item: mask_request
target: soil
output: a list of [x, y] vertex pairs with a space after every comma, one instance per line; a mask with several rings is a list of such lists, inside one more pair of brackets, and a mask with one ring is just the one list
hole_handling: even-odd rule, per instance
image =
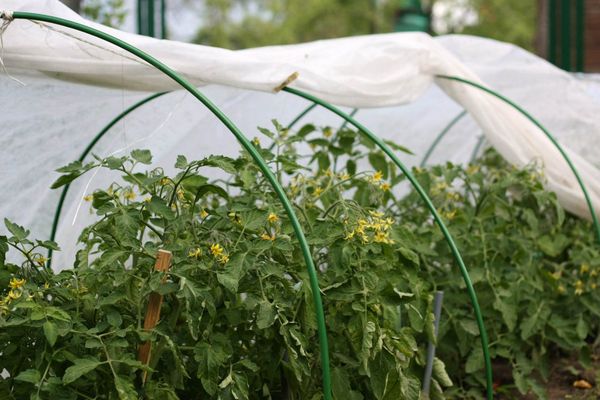
[[[600, 400], [600, 351], [597, 351], [592, 357], [592, 362], [590, 368], [586, 369], [573, 358], [559, 358], [554, 360], [550, 371], [550, 375], [546, 385], [549, 400]], [[512, 380], [512, 375], [510, 366], [505, 363], [494, 363], [494, 378], [497, 383], [496, 390], [498, 400], [520, 399], [527, 400], [536, 400], [537, 396], [531, 394], [523, 396], [516, 389]], [[586, 389], [574, 387], [574, 383], [580, 380], [584, 380], [593, 387]]]

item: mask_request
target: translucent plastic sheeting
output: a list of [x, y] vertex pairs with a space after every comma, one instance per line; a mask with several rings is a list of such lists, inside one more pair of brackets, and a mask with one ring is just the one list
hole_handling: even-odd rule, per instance
[[[285, 64], [314, 70], [345, 71], [344, 81], [329, 81], [329, 75], [312, 74], [319, 89], [311, 91], [318, 95], [341, 96], [338, 104], [371, 106], [359, 110], [356, 117], [377, 134], [410, 148], [416, 155], [400, 155], [408, 165], [418, 165], [437, 134], [465, 107], [470, 113], [451, 129], [431, 155], [429, 163], [468, 161], [481, 134], [510, 162], [521, 165], [536, 161], [544, 165], [550, 189], [556, 191], [565, 208], [585, 217], [587, 210], [581, 191], [561, 157], [543, 134], [514, 110], [489, 95], [455, 82], [439, 81], [440, 86], [430, 85], [436, 73], [449, 73], [482, 82], [514, 100], [538, 118], [571, 151], [598, 210], [600, 190], [598, 170], [591, 165], [599, 162], [600, 104], [594, 94], [599, 86], [594, 79], [579, 79], [516, 47], [491, 40], [462, 36], [450, 36], [433, 39], [425, 35], [394, 34], [320, 42], [321, 48], [341, 48], [342, 62], [329, 62], [323, 53], [319, 63], [304, 64], [298, 57], [285, 58], [301, 45], [244, 51], [267, 60], [270, 53], [275, 65]], [[105, 50], [65, 35], [26, 21], [13, 21], [4, 34], [4, 59], [11, 76], [27, 84], [22, 86], [6, 74], [0, 74], [0, 106], [3, 121], [0, 127], [0, 169], [5, 189], [0, 192], [0, 215], [32, 228], [34, 236], [47, 239], [59, 194], [48, 189], [57, 176], [54, 169], [76, 159], [98, 131], [127, 107], [152, 93], [130, 90], [144, 83], [151, 89], [165, 88], [152, 73], [141, 72], [139, 63]], [[177, 153], [195, 159], [211, 154], [237, 155], [239, 145], [214, 117], [183, 92], [176, 91], [146, 104], [127, 117], [99, 142], [93, 152], [101, 156], [120, 154], [135, 148], [150, 148], [155, 155], [155, 165], [173, 166]], [[308, 106], [307, 102], [286, 93], [268, 92], [279, 77], [261, 82], [263, 92], [210, 84], [201, 89], [249, 136], [260, 136], [255, 126], [269, 126], [273, 117], [286, 125]], [[74, 254], [75, 234], [91, 221], [89, 205], [81, 199], [98, 187], [106, 187], [115, 177], [103, 171], [88, 173], [73, 185], [66, 200], [57, 239], [65, 251], [57, 254], [54, 266], [69, 265]], [[118, 33], [125, 38], [134, 38], [151, 52], [158, 51], [177, 66], [186, 66], [194, 60], [200, 74], [206, 73], [206, 66], [195, 58], [207, 48]], [[0, 1], [0, 10], [8, 5], [30, 11], [43, 11], [79, 19], [54, 1]], [[317, 107], [298, 123], [339, 126], [342, 121]], [[352, 65], [353, 57], [366, 57], [376, 55], [371, 61], [380, 69], [370, 73], [363, 64]], [[241, 74], [229, 84], [247, 87], [246, 81], [255, 77], [247, 64], [247, 74]], [[57, 77], [104, 84], [110, 76], [112, 89], [55, 79]], [[383, 90], [391, 81], [405, 82], [401, 96], [391, 89]], [[179, 52], [182, 48], [202, 50], [192, 58]], [[378, 96], [376, 89], [367, 96], [357, 88], [377, 88], [381, 83], [383, 88]], [[406, 43], [418, 53], [407, 52], [398, 60], [398, 53]], [[306, 89], [301, 75], [291, 85]], [[369, 54], [359, 52], [370, 43], [374, 47]], [[101, 72], [102, 79], [93, 78], [94, 71]], [[63, 51], [74, 51], [71, 58], [64, 56]], [[383, 107], [391, 98], [396, 105]], [[229, 61], [226, 57], [218, 61], [226, 66]]]

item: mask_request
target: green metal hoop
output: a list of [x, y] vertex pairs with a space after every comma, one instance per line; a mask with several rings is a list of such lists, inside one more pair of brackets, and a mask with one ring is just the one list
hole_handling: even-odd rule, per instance
[[460, 82], [469, 85], [487, 93], [501, 100], [512, 107], [519, 112], [540, 129], [546, 136], [560, 153], [573, 173], [582, 191], [592, 218], [598, 241], [600, 242], [600, 224], [591, 199], [585, 185], [572, 161], [564, 149], [548, 130], [536, 119], [524, 109], [514, 102], [494, 90], [472, 81], [464, 78], [454, 76], [440, 75], [436, 75], [436, 78]]
[[420, 167], [424, 167], [426, 164], [429, 158], [438, 145], [448, 132], [467, 114], [466, 110], [463, 110], [447, 124], [445, 128], [440, 132], [434, 140], [431, 145], [426, 152], [420, 164]]
[[257, 164], [273, 188], [282, 204], [289, 218], [301, 248], [307, 267], [313, 299], [315, 305], [320, 349], [323, 385], [323, 392], [326, 400], [332, 400], [329, 355], [325, 319], [316, 270], [311, 255], [309, 247], [298, 219], [288, 198], [273, 173], [257, 150], [248, 139], [223, 112], [188, 81], [166, 65], [139, 49], [109, 34], [82, 24], [56, 17], [37, 13], [19, 12], [14, 12], [13, 18], [45, 22], [59, 25], [86, 33], [113, 44], [140, 58], [172, 79], [200, 101], [227, 127]]
[[351, 124], [376, 145], [391, 159], [406, 176], [418, 194], [425, 203], [431, 214], [442, 232], [459, 267], [464, 281], [466, 285], [469, 297], [473, 306], [480, 336], [484, 357], [486, 376], [486, 384], [487, 398], [491, 400], [493, 397], [493, 380], [487, 333], [484, 324], [476, 294], [466, 267], [463, 261], [459, 251], [451, 235], [428, 196], [410, 171], [400, 160], [383, 140], [374, 134], [368, 129], [353, 118], [336, 107], [312, 95], [290, 87], [282, 89], [287, 92], [304, 98], [318, 104], [336, 114]]

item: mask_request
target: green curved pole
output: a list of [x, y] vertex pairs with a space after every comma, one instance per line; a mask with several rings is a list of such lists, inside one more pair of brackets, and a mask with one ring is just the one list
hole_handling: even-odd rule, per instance
[[[95, 136], [82, 153], [78, 159], [78, 161], [83, 162], [84, 160], [101, 138], [116, 124], [130, 113], [145, 104], [169, 92], [160, 92], [145, 98], [137, 102], [125, 110], [111, 121]], [[55, 212], [50, 236], [50, 240], [54, 241], [55, 239], [61, 214], [68, 191], [70, 187], [70, 184], [66, 184], [61, 192], [61, 194]], [[51, 267], [53, 250], [49, 248], [48, 253], [48, 267]]]
[[[350, 117], [354, 117], [357, 113], [359, 110], [358, 108], [354, 108], [350, 113], [349, 115]], [[339, 130], [345, 129], [344, 128], [347, 126], [348, 122], [349, 121], [344, 119], [344, 121], [340, 127]]]
[[431, 145], [426, 152], [420, 164], [420, 167], [424, 167], [426, 164], [429, 158], [435, 149], [448, 132], [466, 115], [466, 111], [463, 110], [447, 124], [445, 128], [439, 133]]
[[203, 104], [227, 127], [240, 143], [245, 150], [249, 153], [271, 185], [279, 198], [289, 218], [301, 248], [307, 267], [313, 299], [315, 305], [320, 349], [324, 398], [328, 400], [332, 400], [329, 361], [329, 356], [325, 320], [316, 270], [311, 255], [309, 247], [298, 219], [288, 198], [283, 189], [259, 152], [239, 129], [223, 112], [188, 81], [166, 65], [139, 49], [109, 34], [82, 24], [56, 17], [37, 13], [19, 12], [14, 12], [13, 18], [40, 21], [60, 25], [86, 33], [113, 44], [138, 57], [165, 74], [185, 89]]
[[315, 103], [314, 103], [310, 105], [305, 109], [293, 120], [288, 124], [287, 128], [288, 130], [292, 128], [297, 123], [306, 115], [313, 109], [318, 105]]
[[409, 170], [404, 165], [385, 142], [353, 118], [336, 107], [316, 97], [293, 88], [287, 87], [282, 90], [304, 98], [318, 104], [343, 118], [355, 127], [370, 140], [380, 148], [398, 167], [406, 176], [426, 205], [443, 234], [459, 267], [465, 283], [475, 313], [477, 324], [479, 329], [485, 364], [487, 399], [493, 399], [493, 384], [491, 364], [491, 360], [488, 348], [488, 339], [476, 294], [466, 267], [463, 261], [459, 251], [450, 233], [443, 222], [431, 200]]
[[540, 129], [548, 138], [560, 153], [573, 173], [582, 191], [592, 218], [598, 240], [600, 243], [600, 225], [591, 199], [584, 183], [570, 158], [560, 144], [542, 124], [524, 109], [514, 102], [497, 92], [473, 81], [459, 77], [443, 75], [436, 75], [437, 78], [460, 82], [471, 86], [481, 90], [501, 100], [512, 107], [519, 112]]
[[486, 136], [482, 135], [478, 138], [478, 140], [470, 158], [470, 159], [469, 163], [473, 163], [477, 157], [477, 155], [485, 139], [485, 137]]

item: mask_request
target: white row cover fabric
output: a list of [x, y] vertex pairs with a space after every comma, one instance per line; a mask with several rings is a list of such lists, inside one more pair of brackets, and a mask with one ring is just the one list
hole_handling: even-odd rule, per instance
[[[439, 74], [458, 76], [485, 84], [511, 98], [533, 114], [566, 146], [591, 194], [596, 209], [600, 211], [600, 174], [595, 166], [600, 160], [600, 116], [599, 85], [595, 80], [581, 80], [516, 47], [491, 40], [462, 36], [432, 37], [418, 33], [375, 35], [322, 41], [304, 44], [234, 51], [148, 38], [114, 30], [84, 20], [56, 0], [0, 0], [0, 10], [27, 11], [53, 15], [90, 25], [131, 43], [178, 71], [202, 89], [249, 137], [256, 135], [256, 126], [269, 126], [271, 117], [287, 124], [307, 106], [306, 101], [282, 92], [272, 91], [294, 73], [299, 75], [289, 86], [304, 90], [340, 106], [361, 108], [356, 117], [377, 134], [411, 148], [416, 156], [402, 156], [407, 165], [417, 165], [437, 134], [464, 108], [470, 114], [455, 126], [432, 156], [429, 162], [468, 162], [480, 132], [507, 160], [519, 166], [538, 161], [544, 166], [549, 189], [555, 191], [564, 207], [577, 215], [590, 217], [582, 192], [567, 164], [543, 133], [514, 109], [480, 90], [459, 83], [435, 78]], [[149, 66], [113, 46], [85, 34], [56, 26], [14, 19], [3, 32], [1, 57], [11, 76], [0, 72], [0, 108], [3, 120], [0, 126], [0, 168], [7, 190], [0, 192], [0, 214], [32, 228], [39, 238], [47, 238], [59, 193], [47, 189], [57, 175], [51, 171], [77, 158], [97, 132], [121, 111], [154, 91], [179, 89], [174, 83]], [[193, 159], [210, 154], [236, 155], [239, 146], [218, 121], [194, 99], [180, 90], [148, 104], [121, 121], [93, 151], [101, 157], [135, 148], [151, 148], [157, 165], [172, 165], [178, 153]], [[75, 183], [66, 202], [58, 239], [70, 259], [77, 232], [90, 221], [82, 197], [116, 177], [100, 172]], [[340, 120], [324, 110], [315, 109], [303, 122], [337, 126]], [[11, 78], [25, 82], [24, 87]]]

